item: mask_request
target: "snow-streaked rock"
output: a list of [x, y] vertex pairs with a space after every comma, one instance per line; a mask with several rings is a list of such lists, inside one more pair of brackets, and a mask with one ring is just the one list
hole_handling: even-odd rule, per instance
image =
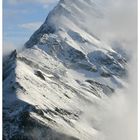
[[[89, 33], [83, 20], [87, 13], [94, 18], [100, 18], [103, 16], [100, 12], [100, 6], [97, 1], [91, 0], [86, 1], [82, 0], [77, 0], [72, 2], [68, 0], [61, 0], [51, 13], [50, 13], [42, 26], [31, 36], [30, 40], [26, 43], [23, 51], [19, 53], [13, 52], [4, 63], [3, 101], [4, 131], [4, 139], [9, 140], [21, 139], [32, 140], [54, 140], [58, 139], [63, 140], [94, 140], [92, 139], [103, 140], [102, 133], [98, 124], [101, 120], [94, 113], [93, 116], [94, 124], [87, 123], [89, 120], [83, 117], [88, 107], [92, 106], [97, 109], [105, 105], [104, 99], [108, 98], [114, 93], [116, 89], [125, 86], [125, 78], [127, 75], [127, 59], [109, 46], [103, 43], [96, 37]], [[88, 7], [90, 11], [84, 11]]]

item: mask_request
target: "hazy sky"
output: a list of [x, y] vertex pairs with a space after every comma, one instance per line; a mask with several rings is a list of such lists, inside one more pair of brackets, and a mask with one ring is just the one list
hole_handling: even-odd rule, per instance
[[35, 30], [39, 28], [39, 26], [43, 23], [49, 12], [57, 3], [58, 0], [3, 0], [3, 43], [4, 51], [20, 46], [24, 46], [23, 45], [29, 38]]

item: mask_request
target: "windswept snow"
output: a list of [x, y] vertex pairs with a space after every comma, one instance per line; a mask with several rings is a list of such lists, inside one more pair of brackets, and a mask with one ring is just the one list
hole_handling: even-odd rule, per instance
[[[19, 53], [15, 53], [7, 59], [4, 65], [4, 86], [3, 90], [4, 108], [4, 139], [9, 140], [20, 137], [20, 139], [33, 140], [54, 140], [58, 139], [63, 140], [104, 140], [104, 135], [101, 129], [101, 120], [102, 118], [100, 114], [105, 108], [109, 99], [115, 92], [118, 88], [122, 88], [126, 86], [127, 68], [127, 59], [122, 55], [103, 42], [88, 31], [88, 27], [84, 23], [86, 19], [86, 15], [96, 18], [100, 18], [104, 15], [100, 11], [101, 5], [95, 0], [90, 0], [86, 1], [82, 0], [72, 0], [73, 2], [66, 0], [61, 0], [49, 15], [43, 25], [34, 33], [26, 44], [24, 50]], [[89, 11], [85, 11], [88, 7]]]

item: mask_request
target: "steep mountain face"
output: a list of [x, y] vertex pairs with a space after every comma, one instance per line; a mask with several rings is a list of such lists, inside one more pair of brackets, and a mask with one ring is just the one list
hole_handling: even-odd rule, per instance
[[[127, 76], [127, 64], [128, 60], [122, 54], [122, 49], [120, 53], [114, 50], [109, 46], [101, 41], [98, 37], [95, 37], [94, 33], [91, 33], [86, 25], [86, 15], [90, 16], [93, 18], [102, 18], [103, 14], [100, 10], [102, 7], [97, 0], [70, 0], [61, 0], [58, 4], [48, 16], [43, 25], [34, 33], [26, 44], [24, 49], [18, 54], [15, 50], [4, 63], [3, 92], [3, 113], [4, 129], [3, 136], [5, 140], [59, 140], [92, 140], [94, 139], [103, 140], [104, 135], [101, 130], [100, 118], [96, 113], [97, 109], [101, 113], [108, 99], [114, 94], [116, 89], [121, 88], [125, 86], [125, 79]], [[90, 122], [92, 118], [92, 124]]]

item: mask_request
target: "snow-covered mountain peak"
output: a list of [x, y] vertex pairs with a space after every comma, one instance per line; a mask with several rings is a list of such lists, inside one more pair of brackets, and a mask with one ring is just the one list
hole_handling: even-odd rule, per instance
[[28, 47], [32, 47], [30, 46], [36, 45], [41, 37], [46, 33], [46, 34], [50, 34], [54, 33], [57, 34], [64, 39], [65, 38], [67, 38], [67, 33], [69, 37], [68, 31], [69, 32], [77, 33], [77, 35], [86, 37], [90, 38], [90, 41], [96, 42], [100, 41], [98, 40], [99, 38], [90, 34], [90, 28], [88, 28], [88, 22], [92, 23], [93, 22], [93, 27], [94, 29], [94, 24], [93, 20], [91, 19], [102, 18], [103, 14], [103, 11], [99, 2], [98, 2], [94, 0], [88, 1], [76, 0], [78, 1], [61, 0], [57, 5], [49, 14], [44, 23], [34, 34], [31, 38], [26, 44], [25, 46]]
[[[101, 18], [103, 15], [103, 10], [102, 12], [100, 3], [94, 0], [86, 0], [88, 1], [81, 0], [73, 1], [75, 0], [68, 1], [70, 0], [60, 0], [60, 2], [58, 4], [49, 15], [45, 22], [51, 22], [51, 21], [55, 23], [54, 21], [56, 20], [57, 21], [57, 25], [56, 25], [57, 27], [59, 22], [59, 26], [63, 26], [65, 25], [68, 29], [68, 25], [65, 24], [63, 20], [59, 20], [62, 19], [67, 18], [76, 24], [82, 25], [82, 21], [83, 22], [83, 26], [87, 21], [87, 17], [96, 18]], [[85, 26], [87, 29], [86, 25]]]
[[[100, 127], [100, 118], [95, 115], [98, 108], [102, 108], [105, 104], [105, 99], [109, 100], [110, 96], [115, 93], [116, 90], [125, 86], [125, 79], [127, 76], [127, 66], [128, 60], [120, 53], [113, 49], [108, 45], [101, 41], [97, 36], [90, 33], [86, 22], [90, 22], [90, 18], [102, 18], [103, 14], [100, 11], [101, 6], [97, 0], [60, 0], [57, 6], [51, 11], [46, 20], [38, 30], [34, 33], [26, 44], [24, 49], [18, 54], [15, 50], [4, 63], [4, 85], [3, 89], [4, 95], [4, 138], [8, 140], [17, 138], [29, 140], [58, 140], [56, 139], [65, 140], [91, 140], [96, 139], [103, 140], [102, 137], [103, 134]], [[94, 114], [92, 119], [94, 124], [90, 123], [90, 117], [84, 117], [88, 108], [92, 107]]]

